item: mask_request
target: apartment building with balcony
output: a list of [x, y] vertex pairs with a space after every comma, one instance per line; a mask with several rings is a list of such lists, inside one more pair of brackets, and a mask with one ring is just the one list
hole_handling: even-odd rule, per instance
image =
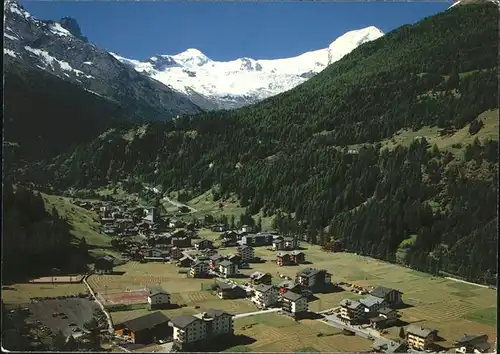
[[308, 313], [308, 303], [307, 298], [300, 294], [295, 293], [292, 291], [287, 291], [281, 295], [281, 299], [282, 299], [281, 303], [282, 313], [288, 315], [297, 319], [302, 318]]
[[265, 309], [277, 304], [280, 293], [278, 287], [272, 285], [264, 284], [258, 284], [254, 289], [254, 295], [251, 299], [252, 302], [262, 309]]
[[406, 332], [406, 340], [408, 344], [412, 349], [419, 350], [427, 350], [433, 345], [437, 338], [438, 334], [438, 330], [411, 325], [406, 328], [405, 334]]
[[365, 315], [365, 308], [362, 304], [357, 301], [353, 300], [343, 299], [340, 303], [341, 308], [340, 309], [339, 318], [343, 321], [352, 324], [358, 323]]
[[201, 348], [206, 344], [218, 340], [222, 340], [223, 337], [234, 335], [233, 315], [224, 311], [213, 309], [208, 309], [204, 312], [196, 315], [182, 315], [171, 318], [171, 324], [173, 328], [173, 336], [174, 346], [181, 350], [185, 350]]

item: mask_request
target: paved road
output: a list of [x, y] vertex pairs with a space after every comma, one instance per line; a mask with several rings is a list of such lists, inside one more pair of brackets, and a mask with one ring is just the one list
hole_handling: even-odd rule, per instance
[[355, 332], [356, 334], [360, 336], [368, 339], [369, 336], [374, 337], [372, 338], [383, 340], [387, 339], [383, 337], [375, 330], [370, 328], [363, 328], [360, 326], [352, 326], [343, 322], [334, 315], [327, 315], [324, 320], [321, 321], [338, 328], [345, 329]]
[[[167, 196], [165, 196], [161, 199], [177, 207], [186, 207], [190, 209], [190, 212], [197, 212], [198, 210], [189, 206], [185, 204], [171, 199]], [[155, 194], [159, 194], [162, 193], [158, 189], [154, 187], [150, 187], [145, 185], [143, 185], [144, 189], [154, 192]]]
[[173, 200], [166, 196], [165, 195], [162, 199], [162, 200], [167, 202], [177, 207], [182, 208], [180, 207], [185, 207], [189, 208], [190, 212], [193, 213], [198, 211], [198, 210], [183, 203], [176, 201]]
[[[334, 315], [326, 315], [324, 320], [320, 320], [327, 324], [338, 328], [350, 330], [354, 332], [359, 336], [367, 339], [376, 341], [381, 344], [387, 344], [388, 348], [391, 344], [396, 345], [396, 343], [391, 340], [384, 337], [379, 334], [379, 332], [372, 328], [363, 328], [360, 326], [353, 326], [346, 324], [341, 321]], [[409, 350], [409, 353], [413, 354], [417, 354], [417, 352]]]
[[453, 281], [467, 284], [484, 288], [489, 288], [489, 286], [481, 284], [474, 283], [466, 281], [463, 280], [450, 277], [444, 277], [447, 279]]
[[162, 348], [161, 350], [156, 350], [153, 352], [158, 353], [170, 353], [172, 350], [173, 346], [173, 342], [168, 342], [170, 343], [167, 343], [160, 345]]
[[242, 318], [261, 314], [277, 312], [281, 310], [280, 308], [273, 308], [269, 309], [253, 312], [238, 314], [234, 315], [233, 318], [234, 319]]
[[91, 275], [87, 274], [83, 279], [83, 281], [89, 291], [94, 298], [94, 300], [98, 305], [101, 309], [102, 311], [105, 315], [107, 319], [108, 325], [108, 329], [109, 333], [114, 335], [114, 329], [111, 317], [107, 311], [106, 310], [104, 306], [99, 300], [92, 288], [89, 284], [88, 285], [87, 278]]
[[319, 314], [323, 314], [331, 311], [334, 311], [340, 308], [341, 307], [335, 307], [333, 308], [332, 308], [318, 312]]
[[181, 252], [182, 255], [192, 260], [195, 260], [195, 257], [190, 255], [187, 251], [185, 251], [185, 250]]

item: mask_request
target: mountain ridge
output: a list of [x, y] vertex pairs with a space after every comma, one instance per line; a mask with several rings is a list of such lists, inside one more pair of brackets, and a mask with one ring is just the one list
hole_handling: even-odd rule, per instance
[[195, 104], [184, 94], [171, 89], [141, 74], [118, 61], [106, 51], [99, 48], [89, 41], [82, 33], [76, 20], [66, 17], [58, 21], [46, 20], [40, 20], [34, 17], [14, 0], [5, 1], [4, 60], [15, 63], [26, 64], [32, 67], [44, 70], [64, 80], [70, 81], [92, 92], [118, 101], [129, 109], [131, 119], [144, 120], [170, 119], [182, 114], [196, 113], [202, 111], [199, 106]]
[[222, 109], [238, 108], [273, 96], [288, 90], [304, 82], [334, 62], [340, 59], [358, 46], [383, 36], [383, 32], [374, 26], [371, 26], [357, 30], [348, 31], [335, 40], [326, 48], [306, 52], [293, 57], [274, 59], [256, 59], [244, 57], [228, 61], [214, 61], [197, 49], [191, 48], [174, 55], [157, 55], [143, 61], [136, 60], [123, 57], [116, 53], [110, 53], [123, 63], [178, 91], [183, 92], [189, 95], [196, 93], [209, 102], [213, 102], [212, 107], [203, 106], [209, 109], [215, 107]]

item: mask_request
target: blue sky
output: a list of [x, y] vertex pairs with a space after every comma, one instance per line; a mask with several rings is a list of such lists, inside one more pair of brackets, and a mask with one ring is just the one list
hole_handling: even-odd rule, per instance
[[250, 57], [256, 59], [269, 59], [293, 56], [308, 51], [327, 47], [337, 37], [348, 31], [374, 25], [386, 33], [402, 25], [415, 23], [421, 19], [445, 10], [450, 6], [450, 2], [266, 2], [178, 2], [70, 1], [20, 1], [29, 12], [37, 18], [57, 20], [67, 15], [76, 18], [85, 36], [98, 46], [126, 57], [143, 60], [158, 54], [176, 54], [188, 48], [197, 48], [214, 60], [231, 60], [241, 57]]

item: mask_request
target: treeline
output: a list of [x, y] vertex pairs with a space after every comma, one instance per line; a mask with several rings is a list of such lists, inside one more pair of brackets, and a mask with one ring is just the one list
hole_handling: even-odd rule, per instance
[[440, 269], [478, 281], [487, 281], [496, 270], [496, 259], [485, 245], [496, 242], [497, 236], [492, 227], [496, 219], [496, 185], [498, 169], [498, 141], [475, 142], [459, 157], [430, 145], [423, 139], [417, 140], [408, 147], [399, 146], [392, 150], [382, 149], [382, 142], [403, 128], [414, 130], [424, 126], [438, 126], [443, 136], [468, 126], [470, 134], [481, 135], [482, 124], [476, 119], [481, 113], [498, 107], [497, 87], [498, 11], [494, 4], [462, 6], [398, 29], [376, 41], [365, 44], [299, 87], [255, 105], [234, 111], [212, 112], [126, 130], [116, 130], [61, 156], [44, 168], [40, 183], [53, 183], [60, 187], [90, 187], [128, 179], [130, 185], [161, 185], [166, 192], [182, 190], [187, 198], [213, 189], [215, 196], [224, 200], [234, 194], [250, 216], [260, 211], [266, 216], [282, 214], [280, 221], [289, 231], [299, 227], [315, 243], [331, 242], [338, 239], [346, 249], [405, 264], [430, 272]]
[[14, 187], [9, 180], [4, 180], [3, 189], [3, 231], [2, 235], [3, 261], [2, 274], [4, 281], [8, 281], [38, 274], [52, 274], [52, 269], [56, 268], [62, 271], [81, 271], [85, 263], [87, 255], [87, 250], [85, 246], [72, 245], [71, 229], [68, 223], [60, 216], [54, 207], [50, 212], [46, 210], [44, 201], [40, 194], [25, 187], [19, 186]]

